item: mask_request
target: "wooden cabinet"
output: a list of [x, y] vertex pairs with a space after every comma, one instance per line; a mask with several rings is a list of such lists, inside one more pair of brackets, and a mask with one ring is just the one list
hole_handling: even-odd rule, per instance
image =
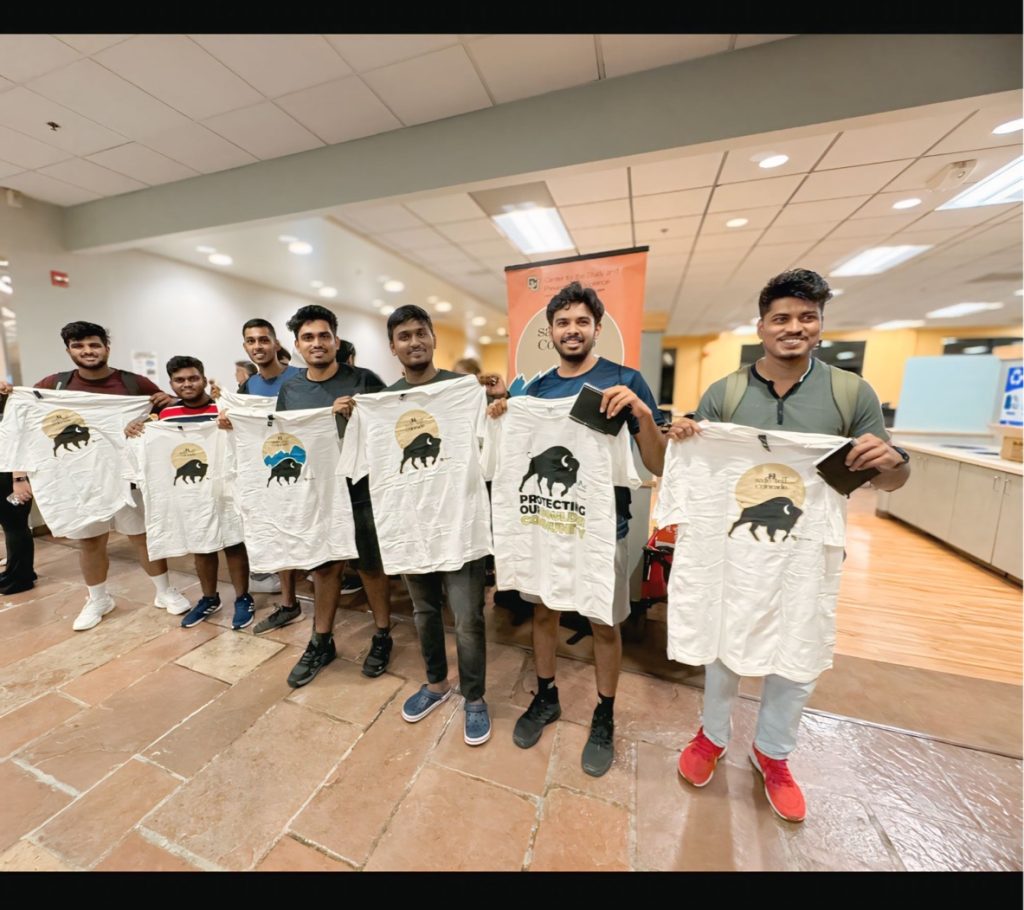
[[1018, 580], [1024, 578], [1022, 574], [1022, 502], [1024, 498], [1024, 479], [1020, 476], [1006, 474], [1002, 488], [1001, 507], [991, 563], [994, 567], [1011, 575]]

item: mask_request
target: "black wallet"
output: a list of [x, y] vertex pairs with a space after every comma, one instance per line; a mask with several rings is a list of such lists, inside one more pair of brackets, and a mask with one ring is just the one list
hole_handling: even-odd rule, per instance
[[630, 409], [625, 407], [613, 418], [609, 418], [599, 410], [604, 392], [589, 384], [584, 384], [570, 412], [570, 418], [596, 431], [614, 436], [618, 434], [622, 426], [625, 422]]
[[848, 441], [816, 462], [817, 471], [831, 487], [844, 495], [848, 496], [855, 490], [877, 476], [881, 472], [874, 468], [852, 471], [845, 465], [845, 460], [854, 444], [852, 440]]

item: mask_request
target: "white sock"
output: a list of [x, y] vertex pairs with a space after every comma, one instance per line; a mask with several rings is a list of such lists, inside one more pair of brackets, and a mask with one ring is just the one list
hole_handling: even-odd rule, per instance
[[91, 600], [103, 600], [109, 597], [105, 582], [100, 583], [99, 585], [87, 586], [90, 601]]
[[155, 587], [158, 595], [166, 592], [170, 589], [169, 573], [166, 572], [158, 576], [149, 576]]

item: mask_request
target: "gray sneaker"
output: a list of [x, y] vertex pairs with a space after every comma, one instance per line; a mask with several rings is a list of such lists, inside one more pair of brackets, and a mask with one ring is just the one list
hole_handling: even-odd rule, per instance
[[513, 733], [514, 743], [521, 748], [530, 748], [538, 742], [545, 726], [552, 723], [560, 717], [561, 711], [557, 695], [557, 689], [553, 688], [543, 695], [540, 693], [536, 694], [527, 710], [516, 722]]
[[260, 634], [283, 627], [301, 618], [302, 612], [300, 605], [296, 604], [292, 606], [281, 605], [266, 618], [256, 625], [253, 630], [254, 634]]

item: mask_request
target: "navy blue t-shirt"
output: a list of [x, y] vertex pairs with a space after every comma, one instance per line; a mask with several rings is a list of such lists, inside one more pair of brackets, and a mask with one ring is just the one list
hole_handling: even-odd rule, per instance
[[[584, 374], [568, 378], [559, 376], [556, 367], [540, 375], [526, 386], [524, 394], [545, 399], [576, 397], [585, 383], [602, 390], [617, 385], [623, 385], [629, 388], [650, 408], [656, 423], [661, 425], [667, 422], [660, 409], [649, 386], [639, 371], [599, 357], [596, 365]], [[627, 536], [631, 495], [628, 488], [615, 487], [617, 520], [616, 539], [620, 540]], [[630, 433], [634, 436], [639, 432], [639, 421], [629, 412], [625, 421]]]
[[271, 380], [266, 380], [258, 373], [251, 376], [239, 387], [238, 393], [265, 396], [277, 396], [285, 382], [302, 373], [302, 369], [288, 364], [282, 373]]

